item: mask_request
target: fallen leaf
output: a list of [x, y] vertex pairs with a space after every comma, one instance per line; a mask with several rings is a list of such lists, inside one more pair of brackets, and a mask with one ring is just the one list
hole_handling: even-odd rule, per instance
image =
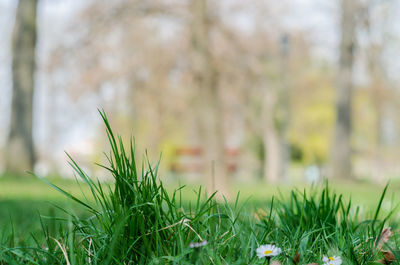
[[382, 255], [383, 253], [384, 258], [378, 261], [376, 261], [376, 263], [385, 264], [389, 264], [393, 263], [396, 259], [394, 255], [391, 251], [382, 251]]
[[299, 264], [300, 258], [300, 254], [298, 253], [296, 253], [296, 255], [294, 259], [293, 260], [294, 265], [295, 264]]
[[384, 255], [384, 259], [386, 263], [384, 264], [389, 264], [395, 261], [396, 259], [394, 255], [391, 251], [382, 251], [383, 255]]
[[[391, 228], [389, 227], [384, 229], [383, 229], [379, 237], [375, 240], [374, 244], [379, 250], [382, 249], [383, 245], [390, 240], [391, 234], [392, 236]], [[379, 239], [378, 243], [376, 245], [376, 241]]]

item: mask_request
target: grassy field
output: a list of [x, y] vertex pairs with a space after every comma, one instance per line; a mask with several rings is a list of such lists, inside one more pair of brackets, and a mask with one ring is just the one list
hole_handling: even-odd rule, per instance
[[[66, 197], [61, 193], [42, 181], [36, 178], [18, 178], [4, 177], [0, 179], [0, 227], [9, 226], [12, 222], [17, 233], [24, 231], [40, 230], [39, 216], [60, 213], [55, 206], [60, 206], [78, 210], [79, 212], [79, 205]], [[240, 193], [240, 202], [245, 202], [249, 207], [258, 208], [267, 207], [271, 201], [273, 196], [278, 197], [288, 198], [292, 189], [309, 190], [310, 186], [289, 185], [285, 186], [273, 186], [262, 183], [237, 183], [233, 185], [233, 194]], [[372, 212], [377, 206], [384, 186], [369, 183], [345, 182], [330, 182], [331, 188], [344, 196], [344, 201], [349, 201], [351, 197], [353, 203], [362, 207], [363, 211]], [[90, 201], [91, 199], [89, 186], [82, 182], [78, 183], [74, 180], [50, 179], [49, 181], [64, 189], [79, 198], [83, 199], [85, 193]], [[382, 205], [383, 211], [389, 211], [396, 205], [400, 203], [400, 187], [396, 184], [391, 184]], [[196, 192], [200, 185], [188, 184], [182, 191], [183, 200], [187, 202], [196, 200]], [[166, 188], [170, 194], [174, 189], [178, 187], [178, 183], [171, 183], [167, 182]], [[111, 184], [103, 184], [106, 186]]]
[[[67, 227], [69, 222], [63, 221], [53, 222], [54, 217], [69, 219], [64, 210], [71, 212], [83, 218], [89, 216], [86, 209], [39, 179], [32, 178], [24, 179], [7, 177], [9, 178], [0, 178], [0, 234], [4, 245], [24, 247], [36, 245], [35, 239], [44, 243], [45, 237], [43, 230], [43, 224], [53, 235], [59, 235], [57, 226]], [[290, 201], [291, 190], [295, 189], [311, 191], [309, 186], [271, 186], [260, 183], [237, 183], [234, 187], [235, 193], [240, 191], [240, 204], [244, 204], [246, 216], [268, 212], [271, 205], [271, 200], [274, 195], [284, 201]], [[344, 182], [333, 182], [331, 188], [344, 196], [344, 202], [349, 202], [352, 197], [353, 207], [359, 204], [363, 216], [371, 218], [380, 201], [380, 197], [384, 187], [366, 183]], [[87, 200], [95, 204], [93, 199], [90, 195], [90, 188], [86, 183], [70, 180], [50, 179], [49, 181], [64, 189], [78, 198], [84, 200], [87, 194]], [[381, 216], [390, 212], [399, 201], [399, 187], [394, 184], [389, 187], [381, 208]], [[185, 207], [196, 202], [198, 185], [189, 184], [183, 189], [181, 194], [184, 201]], [[395, 211], [391, 219], [391, 226], [396, 226], [395, 220], [400, 220], [399, 211]], [[256, 218], [251, 221], [247, 220], [244, 231], [255, 225]], [[170, 182], [166, 188], [170, 195], [177, 186]], [[259, 264], [257, 259], [252, 258], [251, 264]], [[182, 260], [175, 264], [184, 264]], [[343, 253], [335, 249], [335, 253]], [[207, 264], [204, 260], [200, 264]], [[59, 264], [63, 264], [62, 259]], [[262, 225], [261, 221], [258, 225]]]
[[[0, 177], [0, 200], [16, 200], [62, 202], [67, 202], [66, 197], [46, 183], [35, 177]], [[236, 199], [236, 194], [240, 193], [241, 200], [249, 200], [253, 202], [257, 202], [270, 201], [273, 196], [280, 196], [287, 197], [291, 190], [296, 189], [301, 190], [306, 189], [310, 189], [311, 185], [271, 185], [261, 182], [235, 182], [232, 186], [233, 199]], [[347, 181], [329, 181], [331, 188], [340, 193], [347, 199], [352, 199], [354, 203], [368, 207], [375, 207], [385, 186], [386, 185], [367, 182]], [[71, 180], [69, 179], [51, 178], [47, 180], [64, 189], [74, 195], [83, 198], [83, 193], [89, 196], [90, 192], [89, 186], [81, 181]], [[170, 192], [182, 185], [186, 186], [183, 192], [184, 199], [188, 201], [192, 200], [196, 198], [195, 192], [201, 184], [185, 183], [177, 183], [162, 179], [166, 188]], [[385, 201], [385, 205], [400, 203], [400, 183], [394, 182], [389, 182], [388, 192]], [[112, 183], [104, 183], [104, 186], [113, 185]]]
[[[394, 207], [399, 203], [399, 186], [395, 182], [388, 188], [363, 182], [335, 182], [311, 188], [301, 185], [279, 187], [258, 183], [235, 183], [234, 193], [240, 190], [241, 195], [238, 200], [221, 201], [212, 196], [206, 196], [201, 187], [192, 184], [182, 189], [177, 189], [176, 185], [166, 180], [166, 187], [159, 180], [158, 168], [149, 165], [142, 170], [136, 168], [133, 146], [126, 148], [113, 134], [104, 115], [112, 151], [109, 165], [104, 165], [114, 180], [112, 185], [97, 182], [87, 176], [77, 164], [72, 163], [79, 182], [49, 178], [48, 183], [35, 179], [0, 178], [0, 264], [65, 264], [70, 265], [107, 264], [269, 264], [272, 258], [275, 264], [357, 264], [361, 265], [386, 264], [400, 264], [399, 210]], [[331, 262], [327, 256], [342, 262]]]

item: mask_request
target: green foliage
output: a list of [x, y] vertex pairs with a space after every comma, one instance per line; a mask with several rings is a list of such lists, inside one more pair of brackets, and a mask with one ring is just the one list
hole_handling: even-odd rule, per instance
[[360, 211], [359, 207], [354, 208], [351, 202], [345, 203], [342, 196], [332, 192], [327, 184], [322, 190], [313, 189], [308, 195], [306, 191], [300, 192], [296, 190], [292, 191], [289, 200], [278, 200], [273, 206], [268, 214], [262, 214], [261, 218], [266, 231], [266, 239], [270, 242], [276, 242], [290, 253], [289, 257], [294, 257], [297, 253], [301, 253], [300, 263], [319, 259], [323, 255], [338, 255], [346, 257], [348, 264], [366, 264], [373, 261], [377, 258], [377, 253], [374, 246], [374, 242], [379, 236], [386, 223], [393, 212], [392, 210], [381, 222], [378, 218], [381, 208], [383, 199], [386, 193], [387, 187], [385, 187], [374, 215], [371, 219], [363, 220]]
[[[158, 164], [152, 165], [148, 161], [137, 168], [133, 140], [127, 150], [120, 137], [115, 136], [104, 113], [100, 113], [106, 126], [111, 151], [108, 157], [108, 165], [102, 165], [113, 177], [114, 185], [103, 184], [90, 178], [71, 157], [70, 164], [79, 178], [88, 188], [91, 197], [77, 196], [44, 179], [42, 180], [77, 204], [80, 210], [78, 214], [71, 210], [59, 207], [65, 216], [57, 216], [53, 213], [40, 219], [42, 237], [32, 234], [34, 245], [16, 244], [13, 228], [0, 233], [0, 262], [7, 264], [163, 264], [263, 264], [264, 260], [258, 259], [255, 255], [256, 248], [262, 244], [273, 243], [282, 248], [283, 252], [278, 258], [285, 264], [290, 264], [293, 257], [300, 252], [300, 263], [321, 262], [322, 255], [340, 255], [346, 264], [371, 264], [382, 256], [375, 248], [374, 243], [392, 213], [391, 211], [381, 222], [379, 217], [386, 187], [381, 197], [377, 209], [371, 219], [365, 219], [359, 208], [354, 208], [350, 202], [345, 203], [341, 195], [332, 192], [327, 185], [321, 189], [316, 188], [308, 192], [292, 191], [288, 200], [280, 199], [264, 205], [266, 210], [255, 214], [254, 209], [245, 203], [239, 203], [239, 195], [233, 203], [215, 201], [213, 193], [209, 198], [199, 187], [194, 202], [185, 203], [182, 198], [182, 186], [170, 193], [158, 178]], [[197, 248], [190, 248], [191, 243], [207, 241], [207, 245]], [[399, 244], [395, 239], [387, 246], [398, 250]]]
[[102, 166], [113, 176], [115, 184], [111, 186], [105, 186], [98, 181], [92, 180], [70, 156], [70, 163], [75, 172], [79, 177], [90, 189], [92, 198], [82, 199], [43, 179], [46, 183], [83, 207], [90, 216], [86, 218], [80, 217], [71, 212], [66, 211], [69, 215], [64, 224], [56, 233], [50, 233], [50, 229], [43, 222], [43, 230], [46, 241], [44, 245], [38, 242], [36, 248], [22, 250], [4, 242], [10, 247], [3, 250], [3, 257], [8, 262], [19, 259], [38, 264], [85, 264], [89, 263], [98, 264], [160, 264], [191, 261], [195, 257], [196, 263], [207, 258], [207, 254], [199, 255], [198, 250], [189, 248], [189, 243], [208, 240], [207, 253], [211, 253], [216, 249], [225, 255], [240, 255], [225, 243], [235, 238], [234, 232], [239, 230], [236, 213], [228, 204], [219, 204], [213, 199], [214, 194], [203, 200], [201, 187], [197, 192], [197, 199], [194, 205], [190, 204], [184, 207], [180, 191], [182, 187], [174, 191], [171, 197], [161, 182], [157, 180], [158, 165], [142, 164], [140, 172], [137, 168], [133, 142], [127, 152], [121, 138], [114, 135], [105, 114], [101, 113], [106, 126], [108, 138], [111, 146], [111, 153], [107, 157], [109, 162], [109, 166]]

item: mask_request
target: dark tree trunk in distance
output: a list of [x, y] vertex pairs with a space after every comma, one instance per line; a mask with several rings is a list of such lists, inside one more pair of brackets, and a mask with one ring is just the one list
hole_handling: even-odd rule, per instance
[[36, 20], [37, 0], [20, 0], [18, 4], [13, 34], [12, 45], [12, 79], [13, 83], [10, 128], [6, 150], [6, 173], [21, 174], [28, 170], [33, 170], [35, 159], [32, 132], [32, 121], [33, 103], [34, 83], [35, 61], [35, 50], [37, 33], [36, 28]]
[[336, 106], [337, 112], [337, 117], [335, 129], [335, 136], [333, 148], [332, 167], [332, 172], [333, 178], [351, 178], [353, 173], [352, 170], [351, 143], [352, 121], [352, 99], [353, 81], [352, 81], [354, 57], [355, 39], [355, 34], [356, 22], [355, 17], [356, 5], [355, 0], [341, 0], [341, 28], [340, 61], [338, 78]]

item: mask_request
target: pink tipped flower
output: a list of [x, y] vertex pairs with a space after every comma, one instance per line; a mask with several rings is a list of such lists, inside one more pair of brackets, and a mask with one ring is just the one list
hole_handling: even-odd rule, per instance
[[278, 255], [283, 251], [278, 247], [274, 246], [276, 245], [269, 244], [265, 244], [267, 245], [262, 245], [257, 248], [256, 251], [258, 258], [270, 258]]

